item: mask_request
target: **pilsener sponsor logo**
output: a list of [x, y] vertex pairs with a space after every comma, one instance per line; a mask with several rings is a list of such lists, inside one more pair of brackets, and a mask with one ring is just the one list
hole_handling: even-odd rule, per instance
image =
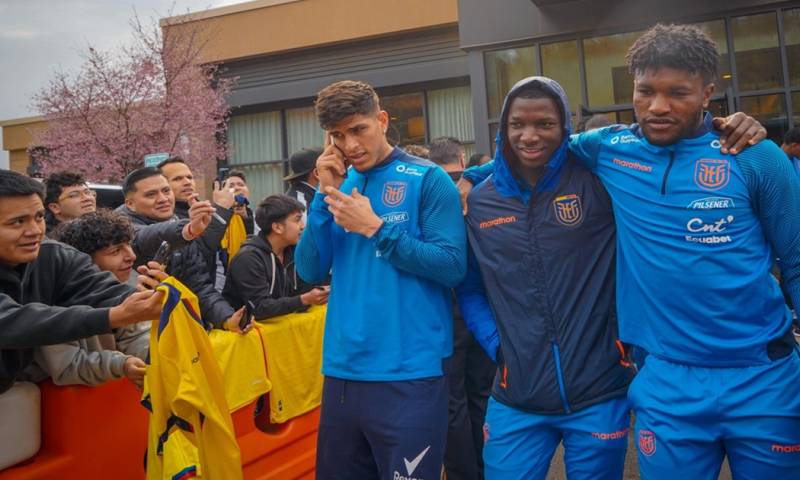
[[480, 228], [483, 229], [494, 227], [500, 225], [516, 222], [518, 217], [512, 215], [512, 216], [499, 217], [497, 218], [481, 222], [479, 225]]
[[687, 208], [695, 210], [708, 210], [715, 209], [734, 208], [735, 206], [733, 199], [725, 197], [705, 197], [707, 198], [698, 199], [691, 202], [687, 207]]
[[652, 166], [645, 165], [639, 162], [622, 160], [614, 157], [613, 162], [614, 164], [622, 167], [648, 173], [652, 172], [653, 168]]

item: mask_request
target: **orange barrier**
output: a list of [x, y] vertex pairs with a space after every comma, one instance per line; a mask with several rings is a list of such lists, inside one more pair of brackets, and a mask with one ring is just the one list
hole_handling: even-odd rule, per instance
[[[49, 381], [40, 384], [42, 403], [42, 447], [35, 457], [0, 471], [0, 480], [42, 480], [46, 479], [77, 480], [105, 478], [141, 480], [145, 477], [143, 463], [147, 439], [147, 411], [139, 403], [140, 393], [128, 380], [118, 380], [96, 387], [73, 386], [57, 387]], [[319, 420], [319, 408], [280, 425], [269, 424], [268, 400], [264, 411], [254, 418], [255, 403], [246, 406], [233, 414], [233, 421], [242, 456], [245, 479], [281, 480], [313, 479], [316, 450], [316, 437]]]

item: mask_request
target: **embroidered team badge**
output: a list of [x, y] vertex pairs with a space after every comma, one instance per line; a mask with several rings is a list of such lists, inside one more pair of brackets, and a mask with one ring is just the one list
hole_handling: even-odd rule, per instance
[[656, 449], [656, 438], [654, 433], [648, 430], [640, 430], [638, 435], [638, 439], [639, 449], [643, 455], [647, 456], [651, 456], [655, 453]]
[[695, 183], [701, 188], [712, 191], [720, 189], [728, 184], [730, 176], [730, 162], [726, 159], [700, 159], [696, 161], [694, 177]]
[[583, 218], [581, 199], [578, 195], [571, 194], [557, 197], [553, 200], [553, 205], [557, 221], [565, 226], [572, 227], [577, 226], [582, 222]]
[[384, 204], [389, 207], [394, 207], [400, 205], [405, 199], [407, 187], [407, 182], [391, 181], [385, 183], [383, 189], [382, 200]]

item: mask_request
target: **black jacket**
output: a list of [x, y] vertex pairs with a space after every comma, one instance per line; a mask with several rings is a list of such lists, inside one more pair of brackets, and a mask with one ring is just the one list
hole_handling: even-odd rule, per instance
[[274, 253], [268, 241], [260, 234], [243, 243], [241, 248], [233, 259], [228, 269], [223, 294], [235, 308], [239, 308], [249, 300], [255, 305], [255, 318], [259, 320], [294, 312], [302, 311], [306, 308], [300, 300], [300, 295], [312, 289], [312, 285], [304, 283], [296, 274], [294, 260], [294, 246], [284, 250], [284, 263], [280, 261]]
[[220, 326], [223, 321], [232, 315], [234, 311], [225, 299], [216, 291], [208, 273], [204, 247], [199, 239], [189, 242], [183, 238], [182, 231], [188, 220], [175, 217], [170, 220], [158, 221], [136, 214], [123, 205], [115, 210], [130, 219], [135, 232], [132, 244], [137, 257], [135, 265], [141, 265], [152, 259], [163, 241], [167, 241], [173, 249], [167, 265], [167, 271], [194, 292], [198, 298], [203, 320], [215, 326]]
[[8, 389], [18, 374], [32, 359], [33, 347], [61, 343], [110, 332], [108, 313], [108, 308], [119, 304], [135, 289], [119, 282], [111, 273], [100, 271], [92, 262], [90, 257], [69, 246], [49, 240], [44, 240], [37, 259], [30, 263], [13, 268], [0, 266], [0, 378], [0, 393]]

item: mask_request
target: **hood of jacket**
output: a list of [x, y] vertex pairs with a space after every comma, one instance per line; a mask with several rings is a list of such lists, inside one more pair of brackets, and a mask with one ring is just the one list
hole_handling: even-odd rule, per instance
[[[567, 155], [567, 148], [569, 137], [572, 132], [570, 110], [566, 94], [562, 87], [555, 81], [547, 77], [533, 76], [521, 80], [512, 87], [505, 98], [500, 118], [499, 127], [496, 138], [497, 147], [495, 152], [493, 177], [497, 190], [501, 195], [509, 197], [516, 197], [527, 204], [534, 192], [551, 191], [558, 183]], [[562, 112], [562, 124], [563, 136], [561, 144], [545, 165], [545, 171], [534, 186], [530, 185], [514, 173], [508, 160], [508, 156], [513, 155], [507, 144], [507, 119], [511, 103], [522, 89], [531, 85], [536, 85], [553, 94], [559, 99]]]

